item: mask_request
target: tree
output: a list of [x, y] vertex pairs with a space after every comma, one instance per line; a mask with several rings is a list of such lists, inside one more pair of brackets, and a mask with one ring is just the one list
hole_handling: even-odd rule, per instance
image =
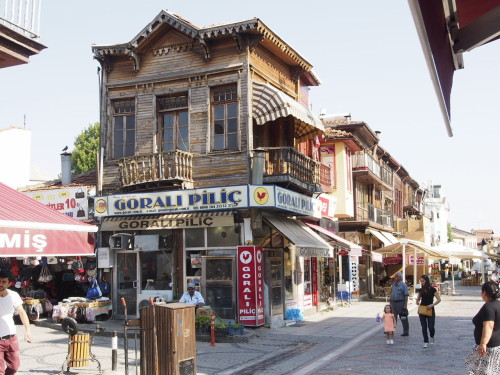
[[72, 169], [73, 173], [78, 174], [92, 170], [96, 168], [96, 157], [99, 147], [100, 122], [97, 122], [93, 124], [89, 124], [88, 128], [82, 131], [82, 133], [76, 137], [72, 154]]

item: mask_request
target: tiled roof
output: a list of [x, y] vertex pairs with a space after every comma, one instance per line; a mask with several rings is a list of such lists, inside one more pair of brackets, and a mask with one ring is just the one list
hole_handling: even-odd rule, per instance
[[[92, 187], [96, 186], [97, 182], [97, 178], [96, 171], [92, 170], [93, 171], [86, 172], [76, 175], [72, 177], [72, 182], [64, 186], [69, 187], [76, 187], [83, 186]], [[26, 186], [18, 189], [20, 191], [24, 192], [40, 190], [47, 190], [62, 187], [60, 179], [54, 180], [39, 184]]]

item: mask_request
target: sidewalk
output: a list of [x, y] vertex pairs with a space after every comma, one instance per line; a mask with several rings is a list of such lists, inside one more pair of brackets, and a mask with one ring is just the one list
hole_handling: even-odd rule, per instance
[[[214, 348], [205, 342], [197, 341], [197, 369], [199, 375], [237, 375], [343, 374], [347, 373], [372, 374], [365, 368], [359, 371], [351, 370], [359, 358], [371, 370], [382, 364], [386, 370], [396, 363], [406, 370], [398, 373], [410, 374], [407, 369], [415, 366], [415, 355], [421, 352], [422, 337], [415, 304], [410, 304], [410, 337], [400, 338], [401, 327], [396, 328], [396, 346], [407, 359], [401, 362], [396, 359], [389, 363], [380, 359], [387, 351], [382, 325], [375, 321], [376, 313], [381, 313], [386, 302], [381, 300], [356, 302], [350, 306], [338, 307], [335, 311], [322, 312], [294, 325], [278, 329], [258, 328], [245, 328], [255, 336], [246, 343], [217, 343]], [[443, 301], [437, 308], [437, 340], [448, 339], [448, 351], [436, 346], [445, 357], [436, 357], [437, 367], [434, 373], [456, 374], [461, 372], [450, 372], [448, 358], [456, 345], [454, 341], [461, 340], [456, 366], [463, 366], [464, 348], [471, 346], [472, 334], [471, 318], [476, 314], [483, 302], [480, 297], [480, 287], [458, 287], [456, 292], [463, 292], [463, 296], [442, 296]], [[35, 340], [34, 344], [21, 343], [22, 363], [20, 374], [58, 374], [67, 352], [67, 335], [60, 331], [38, 326], [33, 328]], [[118, 372], [111, 372], [111, 339], [106, 336], [95, 336], [95, 343], [92, 348], [107, 374], [124, 374], [124, 362], [123, 339], [119, 339], [118, 360]], [[98, 323], [107, 335], [113, 331], [123, 332], [123, 321], [112, 320]], [[133, 365], [135, 361], [134, 347], [132, 342], [129, 354], [129, 364]], [[366, 357], [367, 352], [373, 352], [376, 347], [378, 355]], [[91, 370], [76, 371], [73, 373], [94, 374]], [[89, 329], [95, 329], [96, 324], [89, 324]], [[136, 369], [132, 366], [129, 373], [134, 374]], [[343, 366], [338, 373], [334, 366]], [[376, 364], [366, 364], [367, 359]], [[89, 369], [96, 369], [91, 362]], [[20, 325], [19, 334], [23, 331]], [[444, 326], [447, 331], [445, 337]]]

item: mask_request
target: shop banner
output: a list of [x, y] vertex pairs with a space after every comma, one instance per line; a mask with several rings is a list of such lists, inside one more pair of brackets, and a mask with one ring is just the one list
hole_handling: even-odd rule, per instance
[[80, 187], [66, 188], [43, 190], [24, 192], [25, 195], [44, 204], [53, 209], [65, 214], [78, 220], [83, 220], [88, 219], [88, 207], [87, 186], [82, 186]]
[[246, 326], [260, 326], [265, 323], [264, 314], [264, 281], [263, 274], [264, 270], [263, 257], [263, 252], [262, 247], [250, 246], [240, 246], [238, 249], [238, 316], [239, 322]]
[[[414, 265], [414, 259], [415, 259], [414, 255], [407, 255], [407, 265]], [[417, 265], [424, 265], [424, 257], [422, 256], [417, 256]]]
[[313, 304], [314, 306], [318, 306], [319, 302], [318, 281], [317, 258], [313, 258], [311, 259], [312, 273], [312, 292]]
[[59, 230], [37, 229], [13, 228], [0, 228], [0, 252], [2, 256], [9, 257], [44, 256], [63, 256], [90, 255], [94, 255], [94, 247], [93, 243], [89, 243], [89, 233], [81, 231], [67, 231]]
[[359, 258], [356, 256], [351, 256], [349, 257], [350, 261], [350, 270], [351, 276], [352, 288], [351, 292], [353, 292], [359, 290]]

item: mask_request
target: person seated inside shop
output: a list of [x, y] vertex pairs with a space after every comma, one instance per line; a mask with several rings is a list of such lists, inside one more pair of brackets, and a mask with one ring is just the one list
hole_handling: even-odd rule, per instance
[[202, 307], [205, 303], [204, 299], [201, 294], [201, 293], [195, 290], [195, 284], [193, 283], [188, 283], [188, 289], [182, 296], [179, 301], [179, 302], [184, 303], [195, 305], [197, 307]]

